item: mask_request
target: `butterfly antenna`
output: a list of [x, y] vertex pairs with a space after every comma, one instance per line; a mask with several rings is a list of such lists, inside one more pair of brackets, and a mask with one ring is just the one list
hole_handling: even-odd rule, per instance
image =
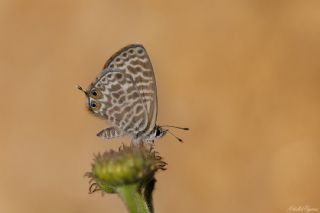
[[81, 86], [77, 85], [77, 87], [80, 91], [84, 92], [87, 97], [88, 94], [87, 93]]
[[168, 125], [164, 125], [166, 126], [160, 126], [163, 127], [170, 127], [179, 129], [184, 130], [189, 130], [189, 128], [180, 127]]
[[167, 132], [177, 139], [179, 142], [183, 142], [183, 140], [175, 135], [171, 132], [168, 130], [167, 131]]

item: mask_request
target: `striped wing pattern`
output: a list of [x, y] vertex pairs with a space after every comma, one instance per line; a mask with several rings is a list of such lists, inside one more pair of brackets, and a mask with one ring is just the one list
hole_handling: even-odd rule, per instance
[[111, 122], [115, 126], [127, 133], [133, 135], [137, 135], [146, 128], [148, 119], [147, 115], [146, 110], [141, 97], [131, 77], [125, 73], [121, 71], [115, 70], [109, 70], [97, 83], [92, 89], [94, 91], [98, 91], [102, 94], [100, 99], [97, 100], [98, 102], [99, 109], [97, 113]]
[[143, 132], [147, 135], [152, 131], [155, 125], [157, 116], [157, 98], [156, 83], [155, 79], [152, 65], [149, 57], [145, 49], [142, 45], [137, 44], [133, 44], [125, 47], [120, 50], [111, 57], [105, 64], [104, 68], [115, 68], [119, 69], [127, 74], [132, 77], [133, 81], [137, 88], [141, 96], [147, 112], [148, 119], [146, 128]]
[[[156, 83], [151, 62], [145, 49], [142, 45], [134, 44], [123, 48], [112, 56], [106, 63], [101, 73], [95, 81], [91, 85], [87, 91], [97, 91], [102, 94], [99, 98], [94, 99], [99, 105], [98, 115], [104, 117], [115, 126], [126, 133], [138, 137], [148, 136], [154, 128], [156, 124], [157, 110], [157, 100]], [[91, 101], [89, 96], [89, 102]]]

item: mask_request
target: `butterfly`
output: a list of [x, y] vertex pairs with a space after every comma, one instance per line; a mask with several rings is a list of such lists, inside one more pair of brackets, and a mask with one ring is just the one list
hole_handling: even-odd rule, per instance
[[97, 134], [97, 136], [106, 139], [110, 139], [127, 135], [131, 136], [133, 144], [146, 143], [152, 143], [154, 140], [162, 137], [168, 132], [181, 141], [183, 141], [162, 127], [173, 127], [185, 130], [189, 128], [184, 128], [172, 126], [160, 126], [156, 124], [158, 108], [156, 80], [151, 62], [146, 50], [143, 45], [137, 44], [131, 44], [121, 49], [110, 57], [105, 64], [101, 73], [91, 84], [86, 91], [79, 86], [77, 87], [84, 92], [88, 99], [88, 109], [96, 115], [105, 119], [111, 123], [112, 127], [104, 129]]

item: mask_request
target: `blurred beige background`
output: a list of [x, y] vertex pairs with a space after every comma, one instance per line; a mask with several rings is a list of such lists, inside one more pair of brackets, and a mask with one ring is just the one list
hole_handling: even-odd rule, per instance
[[132, 43], [142, 43], [148, 51], [153, 63], [157, 80], [159, 101], [159, 123], [191, 127], [190, 132], [174, 131], [186, 141], [180, 145], [170, 135], [157, 142], [156, 147], [169, 165], [167, 171], [158, 173], [154, 200], [156, 212], [250, 212], [255, 213], [290, 212], [290, 207], [307, 205], [320, 211], [320, 143], [320, 59], [320, 1], [235, 1], [187, 1], [134, 1], [110, 0], [80, 1], [0, 0], [0, 87], [2, 92], [0, 118], [0, 213], [45, 213], [127, 212], [122, 203], [115, 195], [88, 194], [88, 179], [82, 175], [89, 170], [93, 153], [120, 146], [122, 140], [102, 141], [94, 135], [107, 126], [106, 122], [89, 114], [85, 108], [86, 99], [76, 88], [77, 83], [86, 87], [99, 73], [106, 59], [123, 46]]

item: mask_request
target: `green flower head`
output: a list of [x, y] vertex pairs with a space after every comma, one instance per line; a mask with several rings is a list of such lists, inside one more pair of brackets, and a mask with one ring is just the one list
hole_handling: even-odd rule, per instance
[[165, 170], [166, 163], [162, 159], [152, 148], [146, 148], [144, 145], [134, 146], [135, 145], [127, 146], [122, 145], [117, 152], [112, 150], [104, 152], [103, 154], [99, 154], [95, 156], [94, 161], [91, 172], [87, 173], [87, 176], [94, 182], [88, 191], [93, 192], [99, 190], [109, 193], [115, 193], [115, 189], [120, 186], [132, 184], [138, 184], [142, 185], [150, 180], [154, 175], [156, 171], [160, 169]]

